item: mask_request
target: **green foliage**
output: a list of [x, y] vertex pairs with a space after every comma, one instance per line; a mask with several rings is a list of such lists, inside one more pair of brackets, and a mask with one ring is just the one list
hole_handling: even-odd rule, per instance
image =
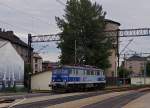
[[110, 66], [108, 58], [111, 54], [110, 50], [112, 47], [112, 40], [108, 38], [107, 39], [105, 35], [103, 32], [105, 28], [105, 18], [106, 12], [103, 11], [102, 6], [101, 6], [96, 3], [92, 4], [90, 0], [68, 0], [67, 2], [65, 11], [65, 15], [63, 15], [63, 18], [56, 17], [56, 21], [58, 26], [62, 32], [61, 36], [60, 37], [61, 41], [62, 42], [58, 43], [58, 48], [62, 49], [61, 50], [61, 54], [60, 58], [62, 64], [74, 64], [75, 62], [75, 39], [76, 41], [76, 45], [77, 51], [76, 49], [77, 57], [77, 64], [83, 64], [82, 61], [85, 60], [84, 64], [96, 66], [101, 68], [104, 69], [108, 68]]
[[121, 66], [118, 71], [119, 77], [120, 78], [128, 78], [130, 74], [129, 70], [128, 70]]

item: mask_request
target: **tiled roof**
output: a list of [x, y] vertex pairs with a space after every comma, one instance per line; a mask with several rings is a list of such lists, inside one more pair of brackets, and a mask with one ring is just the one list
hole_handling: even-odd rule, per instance
[[28, 45], [15, 35], [14, 36], [13, 31], [5, 31], [7, 32], [3, 31], [0, 31], [0, 38], [11, 42], [11, 43], [20, 45], [21, 46], [28, 48]]
[[145, 57], [141, 57], [137, 55], [135, 55], [127, 59], [127, 61], [145, 61], [147, 59]]
[[33, 53], [33, 58], [37, 58], [42, 59], [42, 57], [37, 53]]
[[105, 22], [113, 23], [119, 25], [120, 27], [121, 24], [120, 23], [109, 19], [105, 19]]

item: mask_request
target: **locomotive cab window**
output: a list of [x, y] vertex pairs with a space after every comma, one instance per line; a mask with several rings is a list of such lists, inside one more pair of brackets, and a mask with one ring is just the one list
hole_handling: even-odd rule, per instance
[[97, 71], [97, 75], [100, 75], [100, 71]]
[[100, 70], [100, 76], [102, 76], [102, 72]]

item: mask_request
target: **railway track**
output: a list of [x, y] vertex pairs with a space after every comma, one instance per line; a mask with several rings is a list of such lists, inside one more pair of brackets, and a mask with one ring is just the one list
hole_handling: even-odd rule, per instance
[[[88, 92], [84, 94], [77, 95], [64, 97], [60, 98], [51, 99], [42, 101], [29, 103], [25, 104], [17, 105], [11, 108], [41, 108], [55, 105], [68, 102], [75, 101], [81, 99], [83, 99], [95, 96], [102, 95], [113, 92], [114, 92], [117, 90], [113, 91], [107, 90], [109, 91], [104, 91], [92, 92]], [[148, 92], [146, 91], [150, 91], [150, 87], [149, 89], [147, 88], [148, 89], [144, 89], [140, 91], [140, 89], [136, 91], [138, 92], [134, 92], [130, 94], [125, 94], [128, 96], [123, 95], [122, 97], [125, 97], [122, 99], [126, 99], [130, 96], [132, 96], [134, 97], [130, 99], [133, 99], [138, 98], [140, 96], [144, 95], [144, 94]], [[140, 94], [142, 95], [137, 95]]]
[[[16, 105], [13, 107], [11, 108], [43, 108], [43, 106], [45, 107], [54, 105], [66, 102], [74, 101], [75, 100], [82, 99], [90, 97], [99, 95], [104, 94], [110, 93], [113, 92], [118, 92], [132, 90], [137, 90], [142, 89], [140, 88], [142, 87], [122, 87], [118, 88], [114, 87], [115, 88], [107, 88], [102, 91], [96, 91], [98, 90], [93, 91], [89, 91], [84, 93], [85, 94], [79, 95], [69, 96], [60, 98], [52, 99], [41, 101], [30, 103], [18, 105]], [[33, 97], [47, 96], [54, 95], [60, 95], [57, 93], [58, 94], [52, 93], [48, 94], [45, 94], [29, 95], [25, 97], [26, 96], [18, 96], [1, 99], [0, 100], [0, 104], [3, 103], [11, 103], [15, 101], [15, 99], [21, 99], [25, 98], [27, 99]], [[148, 89], [142, 90], [145, 92], [149, 90], [150, 90], [150, 88], [148, 88], [147, 87], [147, 86], [143, 87], [141, 88], [147, 88]], [[65, 94], [64, 92], [63, 94]]]
[[125, 105], [134, 100], [148, 93], [147, 91], [142, 91], [140, 92], [135, 92], [122, 95], [114, 97], [104, 100], [100, 102], [95, 103], [87, 106], [81, 107], [84, 108], [121, 108]]
[[0, 102], [0, 104], [5, 103], [11, 103], [15, 101], [15, 99], [1, 99]]

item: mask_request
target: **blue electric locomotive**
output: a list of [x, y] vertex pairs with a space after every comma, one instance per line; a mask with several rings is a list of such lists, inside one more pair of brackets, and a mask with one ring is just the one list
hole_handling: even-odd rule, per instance
[[75, 90], [79, 89], [80, 90], [84, 90], [88, 88], [98, 88], [100, 89], [105, 87], [106, 82], [104, 74], [104, 71], [100, 69], [90, 66], [63, 66], [61, 67], [60, 67], [53, 69], [52, 74], [52, 78], [51, 85], [53, 90], [59, 90], [63, 89], [68, 90]]

